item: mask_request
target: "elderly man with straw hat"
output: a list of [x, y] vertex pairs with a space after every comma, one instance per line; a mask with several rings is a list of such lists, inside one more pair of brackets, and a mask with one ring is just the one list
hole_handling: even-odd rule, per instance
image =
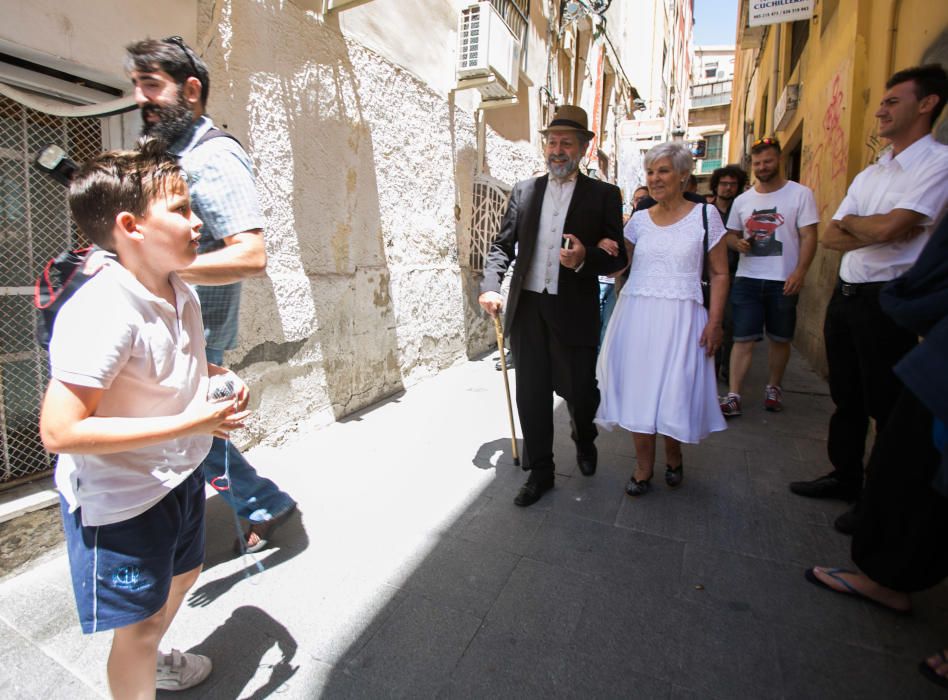
[[[599, 402], [595, 368], [599, 330], [599, 276], [623, 269], [628, 261], [622, 238], [621, 196], [618, 187], [580, 174], [578, 166], [595, 134], [587, 128], [587, 113], [577, 106], [559, 106], [547, 129], [542, 130], [548, 174], [515, 184], [501, 226], [488, 254], [479, 303], [492, 316], [499, 314], [503, 302], [500, 292], [502, 279], [515, 256], [519, 256], [508, 294], [504, 330], [509, 339], [516, 367], [516, 400], [524, 438], [524, 466], [531, 474], [513, 502], [519, 506], [530, 506], [554, 485], [553, 430], [553, 391], [567, 400], [578, 468], [585, 477], [594, 474], [597, 464], [595, 415]], [[603, 239], [610, 239], [615, 245], [596, 246]]]

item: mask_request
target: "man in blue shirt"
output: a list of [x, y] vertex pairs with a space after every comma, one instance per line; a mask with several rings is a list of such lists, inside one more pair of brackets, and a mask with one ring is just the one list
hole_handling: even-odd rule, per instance
[[[126, 70], [135, 87], [135, 95], [143, 120], [143, 134], [164, 140], [189, 174], [192, 207], [203, 222], [198, 258], [179, 276], [196, 286], [202, 307], [208, 362], [222, 365], [224, 351], [236, 347], [241, 280], [265, 274], [266, 256], [263, 235], [265, 219], [260, 210], [250, 159], [237, 140], [216, 129], [205, 111], [210, 81], [205, 63], [179, 36], [161, 40], [147, 39], [127, 46]], [[295, 509], [296, 503], [271, 481], [260, 476], [230, 442], [215, 438], [213, 446], [203, 465], [206, 480], [220, 492], [239, 515], [251, 523], [241, 546], [252, 552], [264, 548], [270, 535]], [[225, 461], [229, 469], [229, 481], [224, 482]]]

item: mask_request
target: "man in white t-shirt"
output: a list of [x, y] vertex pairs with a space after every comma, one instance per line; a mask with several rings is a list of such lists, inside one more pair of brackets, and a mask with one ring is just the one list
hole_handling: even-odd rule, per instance
[[[857, 175], [824, 234], [821, 244], [828, 249], [843, 251], [837, 286], [828, 306], [824, 328], [831, 395], [836, 408], [829, 425], [827, 452], [834, 471], [819, 479], [791, 483], [791, 490], [801, 496], [857, 500], [863, 484], [863, 459], [870, 416], [876, 420], [877, 433], [883, 430], [901, 386], [891, 367], [918, 342], [914, 333], [899, 326], [881, 310], [878, 299], [880, 289], [912, 266], [928, 239], [932, 227], [944, 212], [948, 196], [948, 147], [936, 142], [930, 134], [948, 96], [948, 76], [940, 66], [933, 64], [900, 71], [890, 78], [876, 116], [879, 121], [879, 135], [891, 141], [891, 150]], [[838, 530], [851, 534], [859, 517], [853, 508], [835, 521]]]
[[751, 162], [756, 185], [734, 199], [727, 221], [727, 246], [741, 255], [730, 297], [732, 308], [734, 341], [729, 368], [729, 392], [720, 403], [725, 417], [741, 416], [741, 387], [752, 360], [753, 343], [763, 339], [765, 330], [769, 341], [769, 377], [765, 392], [764, 407], [770, 411], [782, 411], [782, 380], [789, 359], [795, 326], [798, 295], [816, 250], [818, 215], [813, 194], [809, 188], [787, 179], [781, 174], [780, 161], [781, 146], [776, 138], [762, 138], [751, 147]]

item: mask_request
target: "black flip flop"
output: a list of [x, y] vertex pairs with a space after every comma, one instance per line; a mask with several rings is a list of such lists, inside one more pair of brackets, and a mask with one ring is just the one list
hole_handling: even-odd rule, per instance
[[840, 568], [826, 569], [823, 570], [828, 576], [842, 585], [847, 590], [839, 590], [827, 584], [817, 577], [813, 568], [805, 570], [805, 577], [807, 581], [819, 587], [838, 594], [846, 596], [853, 597], [866, 601], [892, 613], [903, 616], [908, 616], [912, 614], [912, 610], [899, 610], [891, 607], [871, 598], [855, 588], [838, 574], [854, 574], [858, 572]]
[[[927, 659], [923, 659], [919, 664], [919, 670], [926, 679], [944, 688], [948, 688], [948, 677], [942, 676], [936, 673], [934, 669], [928, 664]], [[948, 664], [948, 656], [947, 658], [944, 650], [943, 650], [938, 652], [938, 655], [944, 664]]]

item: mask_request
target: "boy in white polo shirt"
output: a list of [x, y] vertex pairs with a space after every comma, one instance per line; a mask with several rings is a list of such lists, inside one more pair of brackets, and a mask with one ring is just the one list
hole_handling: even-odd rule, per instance
[[70, 184], [69, 202], [76, 224], [93, 242], [113, 255], [103, 255], [102, 268], [60, 309], [50, 344], [51, 380], [41, 409], [40, 430], [46, 448], [60, 455], [56, 471], [74, 590], [83, 633], [114, 629], [107, 671], [110, 690], [116, 698], [153, 696], [156, 688], [179, 690], [202, 682], [211, 671], [209, 658], [193, 654], [158, 654], [158, 646], [186, 593], [198, 577], [204, 557], [204, 481], [198, 468], [215, 435], [224, 437], [246, 417], [247, 389], [235, 376], [233, 399], [208, 401], [208, 377], [226, 371], [206, 362], [200, 305], [193, 291], [175, 273], [195, 260], [200, 220], [191, 212], [186, 177], [173, 158], [151, 141], [137, 151], [104, 153], [83, 166]]

